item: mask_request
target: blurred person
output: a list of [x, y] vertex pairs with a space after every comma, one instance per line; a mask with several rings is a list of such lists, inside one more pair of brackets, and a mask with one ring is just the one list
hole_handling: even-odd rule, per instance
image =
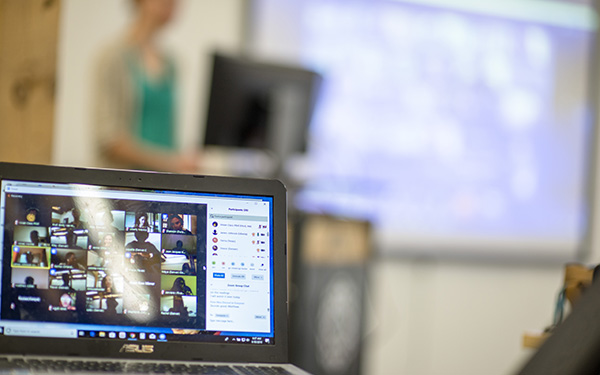
[[132, 265], [139, 269], [143, 269], [147, 271], [159, 272], [160, 263], [165, 261], [164, 255], [160, 252], [154, 244], [148, 241], [149, 233], [144, 231], [139, 231], [134, 233], [135, 240], [128, 243], [125, 248], [132, 251], [131, 261]]
[[25, 283], [27, 287], [35, 288], [37, 287], [35, 283], [35, 279], [31, 276], [27, 276], [25, 279]]
[[71, 282], [72, 278], [69, 272], [68, 272], [61, 274], [62, 284], [62, 289], [68, 289], [70, 293], [71, 292], [75, 292], [75, 289], [72, 287]]
[[143, 250], [147, 254], [152, 257], [156, 257], [160, 258], [161, 254], [154, 244], [148, 241], [149, 235], [147, 232], [142, 231], [140, 232], [135, 232], [134, 234], [135, 240], [128, 243], [125, 247], [127, 249], [139, 250]]
[[188, 262], [184, 263], [182, 266], [182, 272], [184, 272], [184, 274], [189, 275], [195, 272], [192, 267], [193, 261], [194, 261], [191, 257], [187, 250], [183, 247], [183, 241], [177, 239], [176, 243], [176, 247], [173, 248], [172, 251], [184, 254]]
[[81, 213], [79, 209], [77, 208], [73, 208], [71, 212], [72, 212], [73, 220], [72, 225], [74, 229], [82, 229], [85, 227], [85, 223], [81, 220]]
[[113, 279], [110, 275], [106, 275], [101, 281], [101, 286], [104, 290], [101, 294], [102, 298], [106, 298], [106, 313], [112, 314], [116, 313], [116, 308], [118, 305], [117, 297], [120, 297], [120, 295], [114, 284]]
[[60, 297], [60, 306], [70, 311], [72, 310], [76, 310], [76, 308], [74, 305], [73, 297], [69, 294], [67, 293], [63, 293]]
[[113, 282], [113, 280], [112, 276], [107, 274], [104, 277], [101, 281], [101, 287], [103, 288], [104, 292], [106, 295], [110, 295], [118, 293], [116, 288]]
[[78, 261], [77, 257], [74, 252], [68, 252], [66, 253], [64, 262], [59, 263], [62, 266], [67, 266], [73, 269], [77, 269], [80, 270], [85, 271], [85, 267]]
[[168, 230], [171, 231], [190, 235], [193, 233], [184, 227], [184, 222], [180, 215], [174, 214], [170, 214], [168, 220]]
[[39, 246], [40, 242], [39, 233], [37, 230], [32, 230], [30, 233], [30, 237], [31, 243], [35, 246]]
[[176, 248], [175, 246], [172, 250], [177, 252], [181, 252], [186, 254], [186, 258], [187, 256], [188, 258], [187, 251], [183, 246], [183, 241], [179, 240], [177, 240], [176, 243]]
[[74, 249], [83, 249], [81, 246], [77, 245], [78, 237], [78, 236], [72, 228], [68, 228], [65, 236], [66, 238], [66, 243], [69, 248]]
[[176, 139], [176, 68], [173, 58], [156, 44], [158, 35], [172, 19], [176, 8], [176, 0], [133, 0], [134, 16], [124, 35], [106, 49], [99, 59], [97, 82], [95, 124], [98, 135], [99, 155], [103, 166], [144, 169], [177, 172], [197, 172], [197, 159], [195, 154], [183, 154], [177, 150]]
[[179, 292], [185, 295], [191, 295], [193, 294], [191, 289], [188, 285], [187, 287], [185, 280], [181, 277], [177, 277], [174, 281], [172, 287], [171, 286], [171, 291]]
[[97, 262], [94, 266], [106, 267], [110, 269], [115, 272], [119, 271], [123, 263], [124, 257], [124, 252], [123, 243], [115, 238], [114, 234], [110, 233], [104, 234], [101, 244], [102, 249], [96, 252], [96, 253], [100, 259], [98, 264]]
[[113, 248], [115, 244], [114, 236], [112, 233], [108, 233], [104, 235], [101, 244], [102, 246], [108, 249], [112, 249]]
[[189, 312], [187, 308], [184, 304], [183, 299], [181, 296], [174, 296], [173, 299], [173, 307], [172, 307], [167, 311], [171, 312], [175, 312], [180, 313], [181, 316], [185, 316], [185, 317], [189, 316]]
[[138, 213], [136, 214], [135, 223], [135, 227], [136, 229], [140, 229], [148, 231], [152, 231], [148, 219], [148, 215], [145, 213]]
[[100, 216], [98, 220], [99, 223], [101, 228], [105, 231], [115, 234], [120, 232], [120, 229], [115, 226], [113, 213], [109, 210], [105, 210]]

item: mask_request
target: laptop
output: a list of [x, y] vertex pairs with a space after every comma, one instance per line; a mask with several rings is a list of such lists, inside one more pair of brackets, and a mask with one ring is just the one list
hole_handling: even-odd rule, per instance
[[514, 374], [521, 375], [600, 375], [600, 282], [595, 274], [594, 280], [590, 287], [586, 288], [581, 297], [577, 302], [565, 320], [556, 327], [540, 347]]
[[279, 181], [241, 178], [0, 163], [0, 372], [49, 371], [95, 372], [249, 374], [306, 374], [288, 363], [288, 324], [286, 252], [287, 215], [285, 187]]

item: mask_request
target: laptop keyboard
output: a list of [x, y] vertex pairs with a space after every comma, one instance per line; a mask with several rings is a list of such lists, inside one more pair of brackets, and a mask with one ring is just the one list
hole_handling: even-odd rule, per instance
[[205, 374], [210, 375], [214, 374], [251, 375], [280, 375], [291, 374], [290, 372], [279, 366], [239, 365], [230, 366], [226, 365], [176, 364], [165, 363], [100, 361], [82, 361], [19, 359], [14, 359], [0, 358], [0, 372], [15, 370], [19, 373], [28, 370], [39, 372], [74, 372], [107, 373], [170, 374]]

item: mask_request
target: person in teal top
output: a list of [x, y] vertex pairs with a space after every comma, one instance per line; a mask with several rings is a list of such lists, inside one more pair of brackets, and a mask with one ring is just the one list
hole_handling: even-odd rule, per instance
[[140, 99], [135, 117], [135, 133], [137, 137], [147, 143], [166, 150], [174, 150], [176, 146], [174, 136], [175, 112], [174, 114], [175, 92], [175, 76], [174, 65], [170, 60], [166, 60], [166, 65], [162, 74], [158, 77], [149, 77], [135, 55], [128, 58], [128, 64], [136, 89], [139, 94]]
[[176, 5], [175, 0], [134, 0], [135, 16], [125, 36], [105, 50], [99, 61], [96, 87], [95, 112], [99, 166], [104, 167], [128, 168], [191, 173], [198, 171], [198, 159], [195, 154], [185, 154], [178, 151], [176, 132], [176, 70], [174, 60], [156, 45], [157, 35], [172, 18]]

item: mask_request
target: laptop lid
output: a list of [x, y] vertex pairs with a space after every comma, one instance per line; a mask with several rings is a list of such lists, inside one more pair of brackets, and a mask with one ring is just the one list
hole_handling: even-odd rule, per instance
[[286, 190], [279, 181], [222, 177], [0, 163], [0, 265], [0, 349], [6, 354], [61, 355], [94, 357], [282, 363], [287, 361]]
[[553, 330], [551, 334], [540, 347], [531, 357], [515, 374], [522, 375], [596, 375], [600, 373], [600, 322], [600, 283], [596, 279], [590, 287], [586, 289], [565, 320]]

